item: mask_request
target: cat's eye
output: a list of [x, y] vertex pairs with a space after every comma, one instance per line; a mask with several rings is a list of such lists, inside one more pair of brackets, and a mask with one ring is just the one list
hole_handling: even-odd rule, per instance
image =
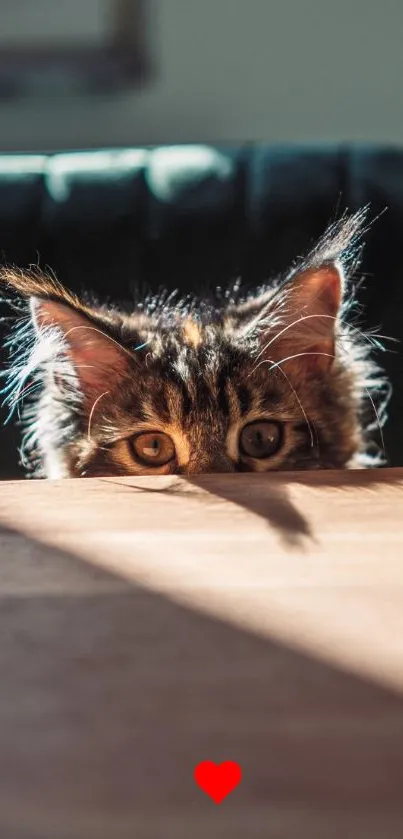
[[171, 438], [163, 432], [145, 432], [139, 434], [132, 439], [131, 443], [134, 453], [139, 461], [145, 464], [157, 467], [165, 465], [171, 461], [175, 456], [175, 447]]
[[268, 458], [275, 454], [281, 448], [283, 436], [281, 424], [273, 421], [256, 421], [244, 426], [241, 432], [239, 442], [239, 446], [241, 454], [256, 459], [261, 459]]

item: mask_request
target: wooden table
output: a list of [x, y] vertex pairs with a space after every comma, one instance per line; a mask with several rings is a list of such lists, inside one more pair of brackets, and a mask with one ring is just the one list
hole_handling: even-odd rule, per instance
[[[16, 482], [0, 484], [0, 838], [5, 839], [343, 839], [403, 839], [403, 469], [371, 472], [208, 476], [198, 479], [107, 479], [55, 482]], [[194, 784], [194, 766], [203, 760], [240, 762], [243, 781], [219, 807]]]

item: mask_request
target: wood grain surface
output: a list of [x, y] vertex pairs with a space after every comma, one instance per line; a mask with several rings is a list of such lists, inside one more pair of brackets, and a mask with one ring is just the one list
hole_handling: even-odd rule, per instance
[[[403, 469], [332, 473], [204, 476], [199, 479], [159, 478], [0, 483], [0, 839], [341, 839], [402, 839], [403, 831]], [[201, 760], [240, 762], [243, 782], [217, 807], [194, 783], [193, 769]]]

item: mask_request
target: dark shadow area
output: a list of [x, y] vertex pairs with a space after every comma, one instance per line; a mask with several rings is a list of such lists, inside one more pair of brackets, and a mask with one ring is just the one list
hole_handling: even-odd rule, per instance
[[289, 549], [295, 548], [304, 549], [310, 542], [314, 541], [314, 535], [307, 520], [296, 507], [290, 497], [289, 489], [286, 484], [273, 481], [267, 484], [267, 491], [263, 493], [261, 481], [251, 481], [248, 488], [248, 493], [239, 494], [233, 476], [227, 481], [220, 475], [220, 482], [209, 480], [208, 476], [202, 479], [186, 476], [186, 481], [194, 487], [200, 487], [211, 492], [219, 497], [237, 504], [241, 504], [244, 508], [266, 520], [278, 533], [281, 539]]
[[134, 477], [131, 484], [118, 478], [107, 478], [108, 482], [118, 485], [130, 492], [133, 488], [137, 491], [152, 493], [164, 493], [187, 496], [190, 486], [193, 490], [202, 489], [198, 497], [201, 503], [206, 499], [205, 492], [235, 503], [266, 520], [270, 526], [277, 530], [280, 537], [289, 549], [306, 549], [316, 540], [309, 523], [297, 508], [290, 496], [290, 484], [306, 485], [310, 489], [315, 486], [332, 487], [338, 492], [353, 491], [359, 489], [375, 490], [381, 483], [396, 486], [403, 481], [403, 469], [380, 469], [378, 470], [323, 470], [316, 472], [279, 472], [257, 473], [248, 475], [248, 492], [239, 492], [239, 483], [233, 474], [182, 476], [180, 480], [174, 476], [168, 486], [160, 488], [148, 487], [142, 483], [137, 483]]
[[251, 476], [247, 493], [240, 493], [233, 476], [220, 476], [219, 482], [212, 476], [192, 477], [186, 476], [186, 482], [195, 487], [200, 487], [218, 496], [239, 504], [267, 521], [271, 527], [275, 528], [288, 549], [307, 550], [316, 539], [310, 524], [297, 508], [290, 495], [290, 485], [295, 484], [304, 485], [311, 490], [315, 487], [334, 487], [336, 492], [355, 492], [364, 488], [370, 492], [386, 482], [394, 487], [403, 480], [403, 469], [389, 469], [387, 470], [322, 470], [315, 472], [269, 473]]
[[[205, 492], [240, 505], [246, 509], [267, 520], [269, 524], [277, 530], [281, 538], [288, 548], [296, 548], [303, 549], [307, 540], [313, 541], [313, 537], [308, 522], [297, 509], [289, 497], [289, 493], [285, 485], [270, 484], [269, 498], [262, 495], [260, 482], [253, 486], [253, 477], [249, 488], [248, 497], [243, 494], [240, 498], [237, 489], [237, 478], [232, 473], [227, 481], [227, 476], [220, 474], [218, 483], [216, 475], [190, 476], [182, 476], [179, 481], [174, 475], [170, 484], [166, 487], [159, 488], [149, 487], [136, 483], [129, 484], [118, 479], [111, 479], [114, 485], [125, 487], [126, 491], [132, 490], [150, 493], [166, 493], [181, 497], [187, 497], [191, 488], [197, 494], [198, 500], [202, 503], [209, 500]], [[204, 491], [198, 493], [198, 489]]]
[[[6, 839], [272, 839], [399, 839], [403, 834], [403, 695], [280, 644], [182, 606], [163, 596], [94, 567], [66, 552], [48, 548], [4, 527], [1, 537], [0, 654], [0, 835]], [[193, 766], [204, 760], [237, 760], [243, 769], [242, 785], [218, 808], [193, 783]]]

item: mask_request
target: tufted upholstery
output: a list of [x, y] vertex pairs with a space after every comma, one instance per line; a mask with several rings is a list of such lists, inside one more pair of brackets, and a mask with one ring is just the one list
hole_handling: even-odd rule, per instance
[[[370, 202], [372, 216], [388, 208], [368, 233], [363, 266], [367, 281], [359, 291], [365, 327], [380, 326], [383, 333], [403, 338], [403, 151], [376, 147], [271, 147], [248, 145], [243, 147], [214, 148], [200, 146], [118, 150], [47, 155], [0, 155], [0, 255], [3, 262], [24, 267], [32, 263], [51, 266], [62, 282], [76, 290], [88, 287], [109, 298], [129, 299], [135, 286], [156, 289], [162, 285], [185, 292], [225, 283], [241, 274], [246, 285], [259, 282], [282, 269], [322, 233], [328, 222], [347, 206], [352, 211]], [[403, 464], [403, 351], [399, 345], [381, 359], [393, 381], [394, 395], [384, 438], [391, 465]], [[13, 425], [0, 430], [0, 477], [19, 476], [16, 451], [18, 433]]]

